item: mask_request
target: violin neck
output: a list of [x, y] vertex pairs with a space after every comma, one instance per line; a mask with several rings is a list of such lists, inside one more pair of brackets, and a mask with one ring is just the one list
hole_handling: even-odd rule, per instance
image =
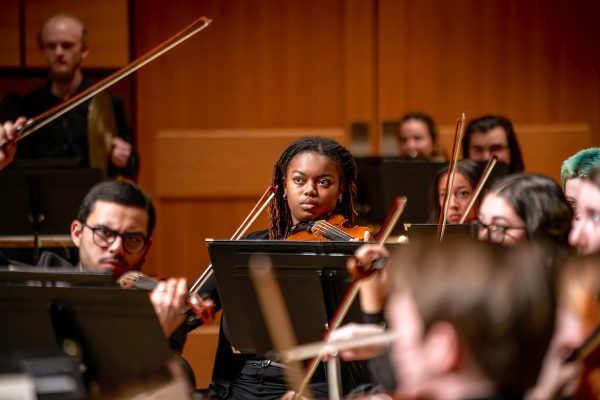
[[122, 275], [118, 280], [121, 287], [130, 288], [135, 288], [150, 291], [154, 289], [158, 285], [159, 281], [144, 274], [138, 271], [129, 271]]
[[324, 220], [320, 220], [315, 222], [311, 229], [311, 230], [315, 235], [320, 236], [332, 241], [349, 241], [355, 238], [354, 237], [343, 231], [338, 228]]
[[322, 236], [329, 240], [334, 241], [349, 241], [353, 239], [354, 239], [354, 237], [342, 231], [335, 227], [331, 227], [322, 233]]
[[144, 277], [135, 283], [136, 288], [148, 291], [152, 291], [158, 285], [159, 281], [152, 278], [146, 277]]

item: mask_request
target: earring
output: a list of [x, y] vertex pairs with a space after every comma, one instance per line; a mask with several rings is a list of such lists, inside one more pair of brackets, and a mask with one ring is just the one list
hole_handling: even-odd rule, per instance
[[342, 200], [343, 195], [341, 193], [338, 197], [339, 202], [343, 201]]
[[284, 193], [282, 197], [283, 197], [283, 199], [287, 201], [287, 193]]

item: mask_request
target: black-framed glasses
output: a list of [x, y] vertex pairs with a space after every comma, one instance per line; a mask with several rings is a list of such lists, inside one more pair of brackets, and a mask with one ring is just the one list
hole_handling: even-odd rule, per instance
[[473, 236], [482, 239], [486, 239], [492, 242], [498, 243], [502, 244], [506, 237], [510, 237], [515, 240], [517, 239], [507, 233], [508, 230], [527, 230], [527, 227], [514, 227], [501, 225], [495, 224], [497, 223], [486, 224], [479, 221], [472, 221], [471, 225], [473, 229]]
[[104, 248], [108, 247], [115, 241], [117, 237], [121, 237], [123, 249], [130, 254], [135, 254], [144, 250], [147, 244], [148, 239], [143, 234], [138, 232], [128, 233], [120, 233], [105, 227], [92, 227], [82, 222], [83, 225], [92, 231], [93, 242], [98, 246]]

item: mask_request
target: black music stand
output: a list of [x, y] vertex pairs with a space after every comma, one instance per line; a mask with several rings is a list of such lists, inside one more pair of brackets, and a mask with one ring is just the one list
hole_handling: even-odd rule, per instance
[[[359, 204], [359, 222], [363, 224], [381, 224], [397, 196], [406, 196], [408, 200], [404, 213], [400, 218], [400, 222], [424, 223], [428, 220], [431, 208], [432, 188], [435, 174], [446, 166], [447, 162], [433, 162], [421, 160], [411, 160], [401, 157], [360, 157], [355, 159], [357, 164], [358, 171], [357, 186], [358, 190], [357, 197]], [[394, 233], [398, 232], [397, 228]]]
[[39, 254], [38, 235], [64, 235], [69, 234], [70, 224], [75, 217], [82, 201], [89, 189], [102, 180], [102, 174], [100, 170], [85, 168], [68, 168], [69, 160], [65, 161], [66, 164], [55, 161], [40, 160], [18, 161], [0, 173], [0, 187], [5, 188], [0, 197], [0, 235], [32, 235], [34, 239], [34, 256], [33, 263], [37, 262]]
[[[104, 394], [143, 380], [158, 382], [168, 379], [167, 363], [171, 355], [168, 345], [147, 294], [142, 291], [113, 288], [3, 286], [0, 291], [0, 324], [5, 327], [0, 342], [0, 359], [3, 363], [11, 356], [27, 361], [35, 354], [62, 354], [67, 345], [72, 349], [78, 349], [85, 372], [84, 377], [86, 381], [97, 383]], [[64, 373], [54, 356], [45, 360], [36, 357], [34, 372], [42, 372], [46, 375]]]
[[[346, 260], [362, 244], [358, 242], [298, 242], [290, 241], [216, 240], [208, 243], [209, 250], [221, 303], [225, 312], [232, 345], [242, 353], [267, 355], [273, 348], [250, 275], [249, 260], [252, 255], [266, 255], [270, 258], [276, 278], [280, 286], [296, 338], [299, 344], [321, 340], [351, 278], [346, 271]], [[347, 319], [358, 321], [360, 316], [357, 303]]]
[[23, 164], [19, 167], [10, 167], [0, 173], [0, 187], [5, 188], [0, 199], [0, 219], [2, 223], [0, 227], [0, 234], [5, 235], [48, 234], [68, 234], [71, 221], [75, 218], [78, 208], [89, 189], [102, 180], [102, 176], [99, 170], [87, 168], [44, 168], [45, 163], [32, 163]]
[[[406, 208], [393, 234], [398, 235], [403, 234], [399, 227], [401, 222], [420, 223], [427, 223], [432, 209], [433, 186], [435, 175], [449, 164], [445, 162], [434, 162], [417, 159], [408, 159], [404, 157], [357, 157], [356, 161], [358, 170], [357, 185], [357, 200], [359, 204], [359, 224], [381, 224], [384, 220], [387, 213], [397, 196], [406, 196], [408, 200]], [[508, 165], [499, 161], [494, 168], [486, 185], [487, 188], [497, 179], [508, 174]], [[480, 163], [483, 172], [486, 163]]]
[[[215, 240], [208, 243], [214, 273], [231, 343], [236, 349], [243, 353], [264, 355], [266, 359], [274, 356], [271, 352], [274, 348], [260, 307], [258, 303], [256, 289], [252, 282], [249, 267], [250, 256], [263, 255], [270, 257], [275, 277], [278, 281], [294, 334], [299, 345], [322, 339], [349, 284], [352, 279], [346, 271], [346, 261], [363, 242], [316, 242], [271, 241], [239, 240], [241, 241]], [[344, 371], [342, 385], [346, 391], [367, 380], [366, 366], [359, 362], [342, 363], [341, 367]], [[357, 299], [353, 304], [343, 323], [362, 322], [362, 317]]]

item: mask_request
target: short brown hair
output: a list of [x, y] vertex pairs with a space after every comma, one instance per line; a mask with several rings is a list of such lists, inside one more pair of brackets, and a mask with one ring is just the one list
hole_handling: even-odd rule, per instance
[[426, 333], [436, 322], [449, 322], [456, 331], [462, 347], [466, 349], [484, 375], [493, 382], [498, 393], [520, 395], [535, 384], [545, 354], [553, 334], [556, 309], [554, 269], [541, 244], [530, 243], [520, 246], [508, 247], [486, 242], [449, 238], [442, 243], [402, 246], [392, 259], [394, 290], [407, 290], [414, 299], [417, 309], [424, 323]]

